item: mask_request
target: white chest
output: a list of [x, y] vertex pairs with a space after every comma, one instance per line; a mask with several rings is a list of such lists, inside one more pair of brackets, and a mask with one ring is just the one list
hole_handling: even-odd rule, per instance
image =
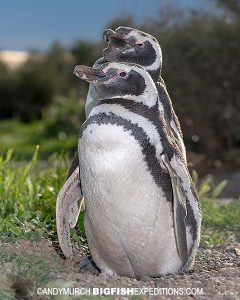
[[121, 126], [105, 124], [92, 124], [87, 127], [83, 134], [79, 144], [79, 154], [81, 165], [80, 170], [82, 183], [84, 191], [89, 197], [94, 198], [93, 194], [97, 193], [103, 197], [114, 197], [114, 201], [118, 201], [126, 196], [133, 196], [137, 194], [149, 184], [154, 186], [153, 180], [148, 170], [147, 164], [139, 142], [130, 132]]
[[[108, 260], [112, 256], [112, 269], [117, 268], [117, 260], [124, 266], [128, 264], [126, 254], [141, 257], [141, 265], [159, 270], [160, 266], [165, 270], [166, 250], [169, 256], [179, 259], [176, 253], [173, 229], [171, 204], [167, 199], [160, 186], [155, 182], [146, 159], [144, 141], [140, 141], [137, 136], [133, 136], [132, 131], [118, 125], [102, 124], [101, 125], [93, 123], [87, 126], [83, 132], [79, 144], [80, 174], [83, 194], [85, 199], [87, 224], [86, 234], [91, 247], [103, 261]], [[157, 247], [156, 253], [149, 260], [150, 254], [155, 246]], [[157, 258], [158, 264], [154, 265]]]

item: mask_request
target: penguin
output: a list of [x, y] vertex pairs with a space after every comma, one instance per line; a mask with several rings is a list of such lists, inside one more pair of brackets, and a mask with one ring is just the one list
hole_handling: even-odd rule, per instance
[[[114, 62], [116, 61], [134, 63], [141, 65], [144, 69], [148, 71], [154, 81], [157, 88], [160, 100], [164, 106], [165, 118], [166, 121], [168, 134], [173, 136], [184, 158], [186, 165], [187, 165], [186, 151], [183, 139], [183, 136], [180, 124], [176, 114], [173, 108], [171, 99], [168, 93], [164, 81], [161, 76], [162, 64], [162, 53], [161, 48], [157, 40], [149, 34], [136, 29], [120, 26], [114, 32], [111, 28], [104, 31], [103, 38], [108, 45], [106, 49], [103, 50], [104, 57], [97, 60], [93, 67], [101, 66], [102, 63], [109, 61]], [[94, 87], [90, 84], [85, 106], [86, 118], [91, 110], [98, 101], [97, 95], [94, 91]], [[74, 170], [78, 167], [78, 158], [76, 153], [67, 176], [69, 178]]]
[[[77, 181], [81, 182], [81, 194], [84, 198], [86, 207], [84, 219], [85, 232], [92, 257], [98, 268], [103, 272], [110, 275], [115, 274], [139, 279], [144, 276], [157, 277], [166, 274], [174, 274], [191, 269], [199, 242], [201, 221], [201, 212], [196, 191], [181, 153], [175, 141], [167, 132], [167, 126], [164, 116], [164, 108], [159, 99], [158, 92], [154, 82], [149, 73], [141, 65], [109, 62], [102, 64], [100, 68], [92, 68], [84, 66], [75, 67], [74, 74], [93, 85], [99, 101], [93, 108], [80, 130], [78, 147], [80, 166], [80, 173], [75, 171], [73, 173]], [[69, 235], [70, 227], [75, 226], [78, 214], [78, 207], [79, 195], [73, 194], [70, 177], [66, 183], [70, 192], [71, 197], [63, 198], [67, 195], [60, 195], [57, 200], [57, 231], [60, 245], [66, 257], [70, 257], [72, 253]]]
[[167, 134], [173, 135], [187, 165], [186, 151], [183, 139], [183, 136], [180, 124], [176, 114], [173, 108], [171, 99], [167, 91], [166, 85], [161, 77], [162, 63], [162, 51], [157, 39], [152, 36], [151, 35], [136, 29], [120, 26], [114, 32], [112, 29], [108, 29], [104, 32], [103, 37], [107, 44], [107, 47], [103, 50], [104, 60], [112, 62], [126, 62], [140, 64], [150, 74], [158, 90], [159, 98], [163, 105], [165, 116], [165, 120], [169, 130]]

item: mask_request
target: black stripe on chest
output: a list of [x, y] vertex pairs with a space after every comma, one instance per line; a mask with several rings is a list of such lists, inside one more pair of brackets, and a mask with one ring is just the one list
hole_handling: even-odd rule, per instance
[[124, 130], [129, 131], [130, 133], [140, 145], [142, 153], [144, 157], [144, 161], [147, 163], [148, 169], [154, 180], [157, 185], [162, 188], [165, 194], [168, 201], [172, 201], [172, 197], [171, 182], [168, 172], [162, 169], [156, 156], [156, 150], [154, 146], [150, 142], [150, 140], [145, 131], [138, 125], [133, 123], [129, 120], [124, 119], [112, 113], [99, 113], [88, 118], [84, 123], [81, 128], [80, 133], [80, 139], [84, 131], [89, 125], [94, 124], [102, 125], [103, 124], [108, 124], [120, 126], [124, 128]]
[[157, 104], [150, 108], [142, 103], [136, 102], [130, 100], [119, 98], [115, 98], [113, 99], [109, 99], [103, 100], [95, 106], [98, 106], [102, 104], [115, 104], [119, 105], [123, 107], [129, 111], [145, 118], [149, 121], [155, 126], [160, 138], [162, 143], [163, 143], [164, 153], [169, 157], [170, 161], [173, 156], [174, 152], [178, 151], [177, 150], [169, 141], [167, 135], [167, 131], [166, 124], [162, 118], [160, 117]]

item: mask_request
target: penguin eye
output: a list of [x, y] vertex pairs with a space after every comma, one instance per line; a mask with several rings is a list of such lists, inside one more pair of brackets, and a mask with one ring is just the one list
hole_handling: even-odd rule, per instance
[[126, 77], [127, 73], [123, 71], [119, 73], [119, 76], [124, 77]]

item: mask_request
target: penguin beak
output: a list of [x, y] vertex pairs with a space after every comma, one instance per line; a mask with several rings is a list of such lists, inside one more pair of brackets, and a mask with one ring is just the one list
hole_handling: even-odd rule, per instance
[[122, 46], [126, 45], [126, 41], [117, 33], [111, 29], [106, 29], [103, 35], [103, 38], [108, 45], [113, 45], [117, 47], [124, 47]]
[[101, 78], [106, 76], [106, 74], [102, 71], [98, 69], [94, 69], [94, 68], [82, 65], [77, 65], [74, 69], [73, 74], [80, 78], [80, 79], [84, 80], [88, 82], [92, 82], [97, 80]]

